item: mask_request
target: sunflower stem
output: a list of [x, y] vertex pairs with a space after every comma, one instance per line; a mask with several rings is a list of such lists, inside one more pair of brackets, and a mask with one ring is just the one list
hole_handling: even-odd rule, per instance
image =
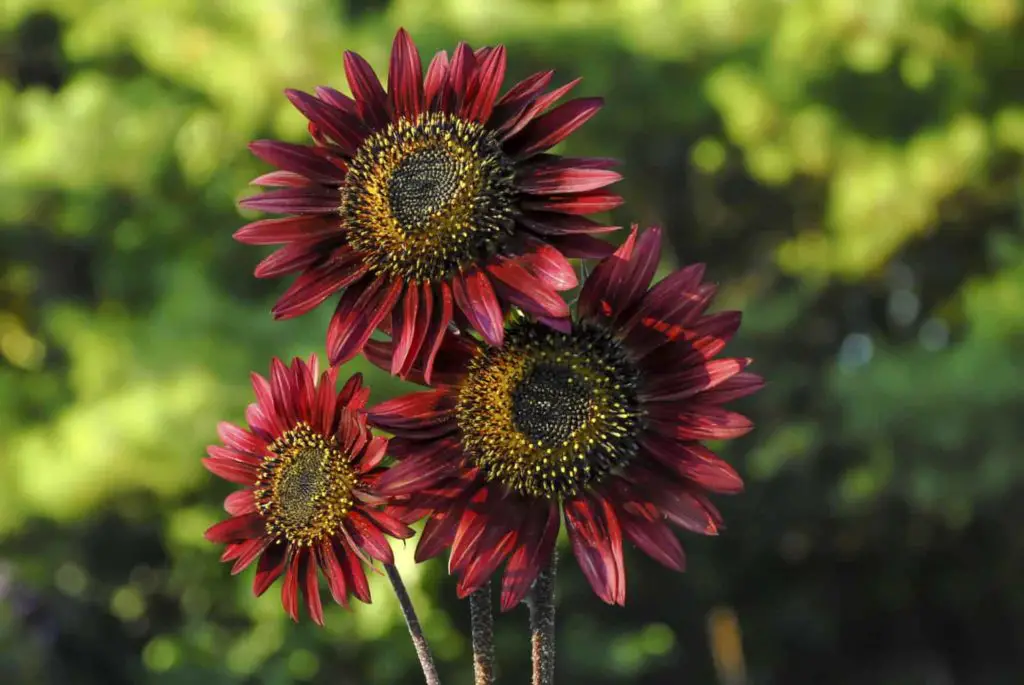
[[433, 657], [407, 590], [397, 568], [391, 564], [385, 564], [384, 566], [397, 598], [404, 617], [427, 685], [439, 685], [440, 681]]
[[528, 599], [530, 618], [533, 672], [532, 681], [533, 685], [554, 685], [555, 645], [555, 606], [554, 602], [557, 553], [553, 550], [549, 564], [539, 573]]
[[495, 650], [494, 645], [492, 604], [490, 582], [470, 595], [470, 606], [472, 641], [474, 669], [474, 685], [491, 685], [494, 681]]

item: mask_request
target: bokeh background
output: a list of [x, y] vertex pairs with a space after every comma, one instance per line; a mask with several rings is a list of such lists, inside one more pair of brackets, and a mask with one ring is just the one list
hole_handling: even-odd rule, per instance
[[[0, 6], [0, 682], [21, 685], [415, 683], [421, 677], [387, 584], [375, 582], [375, 602], [349, 613], [333, 607], [324, 630], [286, 620], [275, 591], [252, 599], [248, 574], [234, 580], [202, 537], [227, 489], [199, 466], [218, 419], [240, 420], [249, 396], [247, 373], [266, 369], [270, 357], [319, 351], [330, 308], [285, 324], [271, 321], [269, 306], [286, 285], [250, 277], [264, 250], [235, 244], [230, 233], [255, 215], [241, 216], [234, 204], [263, 168], [244, 147], [254, 137], [305, 141], [304, 121], [281, 94], [285, 87], [344, 86], [341, 51], [359, 50], [383, 73], [394, 30], [404, 24], [427, 54], [464, 40], [509, 45], [511, 78], [554, 66], [561, 82], [583, 75], [579, 93], [606, 96], [608, 106], [565, 145], [565, 152], [621, 157], [628, 203], [613, 219], [665, 225], [671, 246], [663, 267], [702, 260], [722, 286], [721, 306], [747, 312], [732, 352], [752, 356], [771, 384], [738, 407], [755, 418], [759, 429], [722, 451], [748, 480], [744, 495], [718, 499], [730, 527], [719, 538], [686, 537], [690, 569], [680, 577], [631, 552], [626, 608], [602, 606], [568, 562], [559, 576], [559, 683], [985, 685], [1020, 683], [1024, 677], [1024, 182], [1024, 4], [1019, 0], [555, 0], [5, 0]], [[447, 683], [470, 683], [467, 607], [456, 600], [442, 561], [413, 567], [409, 548], [400, 559]], [[502, 682], [527, 682], [529, 665], [525, 608], [498, 619]], [[403, 388], [357, 361], [382, 400]]]

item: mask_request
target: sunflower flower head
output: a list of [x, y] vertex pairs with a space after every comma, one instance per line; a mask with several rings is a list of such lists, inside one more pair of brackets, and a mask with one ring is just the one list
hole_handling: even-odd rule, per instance
[[451, 322], [476, 332], [491, 345], [503, 344], [503, 321], [513, 304], [555, 327], [567, 328], [569, 311], [559, 292], [576, 287], [577, 279], [566, 257], [606, 256], [613, 249], [593, 236], [616, 229], [584, 216], [618, 207], [622, 198], [604, 188], [621, 178], [606, 159], [560, 157], [546, 152], [590, 119], [602, 106], [600, 98], [581, 98], [557, 104], [578, 81], [548, 91], [554, 72], [538, 72], [501, 93], [506, 71], [506, 49], [502, 46], [476, 49], [460, 43], [453, 55], [437, 52], [424, 73], [417, 48], [405, 30], [398, 30], [392, 49], [386, 90], [363, 57], [348, 51], [343, 59], [352, 97], [323, 86], [311, 94], [289, 90], [286, 95], [308, 120], [313, 144], [304, 146], [274, 141], [254, 141], [252, 152], [279, 169], [255, 179], [254, 184], [274, 188], [241, 201], [243, 207], [287, 215], [250, 223], [234, 235], [242, 243], [284, 245], [256, 267], [257, 277], [299, 276], [273, 307], [276, 318], [299, 316], [340, 293], [326, 338], [331, 365], [355, 358], [378, 327], [392, 333], [396, 343], [389, 370], [405, 378], [417, 362], [429, 379], [440, 342]]
[[283, 574], [282, 603], [294, 621], [299, 616], [299, 589], [312, 619], [319, 624], [324, 623], [319, 578], [325, 576], [334, 601], [347, 607], [350, 595], [368, 603], [371, 598], [364, 566], [375, 560], [388, 564], [395, 562], [388, 538], [409, 538], [414, 532], [388, 511], [375, 488], [387, 446], [386, 438], [371, 436], [363, 410], [369, 393], [358, 375], [351, 377], [340, 391], [336, 390], [337, 368], [318, 375], [316, 357], [307, 362], [296, 358], [289, 367], [274, 358], [269, 379], [252, 374], [256, 401], [246, 410], [248, 429], [222, 422], [218, 431], [223, 444], [209, 447], [204, 465], [214, 474], [243, 487], [226, 497], [224, 507], [230, 517], [207, 530], [207, 540], [226, 545], [222, 560], [233, 562], [232, 573], [237, 573], [258, 561], [253, 590], [258, 597]]
[[[660, 258], [660, 230], [634, 231], [623, 246], [599, 263], [581, 289], [576, 318], [568, 329], [556, 329], [522, 316], [510, 323], [500, 345], [487, 345], [467, 335], [446, 335], [436, 357], [431, 390], [389, 400], [369, 410], [371, 424], [394, 433], [390, 451], [399, 462], [380, 479], [381, 491], [403, 499], [403, 506], [428, 518], [415, 554], [423, 560], [450, 548], [449, 568], [458, 578], [460, 595], [475, 592], [503, 563], [502, 608], [507, 610], [520, 601], [550, 557], [563, 518], [577, 561], [595, 591], [606, 603], [625, 603], [624, 539], [672, 569], [683, 570], [685, 553], [670, 526], [715, 535], [723, 522], [707, 494], [739, 492], [743, 482], [733, 469], [704, 446], [703, 441], [736, 438], [751, 430], [751, 422], [722, 405], [759, 390], [763, 380], [745, 370], [751, 359], [717, 357], [740, 326], [739, 312], [706, 313], [717, 289], [703, 280], [703, 265], [688, 266], [651, 285]], [[365, 351], [373, 363], [387, 368], [397, 343], [372, 341]], [[409, 376], [425, 383], [423, 366], [413, 364]]]

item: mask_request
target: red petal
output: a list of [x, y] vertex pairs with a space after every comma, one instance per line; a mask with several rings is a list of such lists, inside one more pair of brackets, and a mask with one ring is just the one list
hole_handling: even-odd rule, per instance
[[271, 375], [270, 382], [274, 405], [278, 409], [278, 413], [286, 426], [294, 426], [298, 421], [296, 410], [297, 389], [293, 384], [293, 377], [289, 370], [279, 358], [275, 357], [271, 362]]
[[281, 169], [297, 173], [316, 182], [331, 186], [337, 186], [343, 181], [345, 173], [326, 158], [323, 149], [269, 140], [258, 140], [250, 143], [248, 148], [260, 159]]
[[224, 508], [226, 512], [233, 516], [237, 517], [256, 513], [256, 505], [253, 491], [249, 489], [243, 489], [231, 493], [224, 499]]
[[641, 437], [640, 444], [646, 455], [681, 478], [691, 481], [712, 492], [735, 493], [742, 491], [744, 486], [741, 478], [731, 466], [702, 445], [692, 443], [684, 444], [672, 439], [649, 432]]
[[333, 88], [326, 86], [319, 86], [315, 88], [315, 95], [323, 101], [347, 114], [358, 117], [358, 107], [356, 101]]
[[205, 532], [204, 536], [208, 541], [218, 543], [229, 543], [240, 542], [255, 538], [262, 538], [266, 532], [266, 525], [264, 519], [259, 515], [254, 513], [237, 517], [233, 517], [213, 525]]
[[239, 200], [239, 206], [245, 208], [280, 214], [336, 214], [340, 205], [340, 198], [338, 189], [324, 186], [311, 186], [300, 188], [290, 188], [278, 190], [267, 191]]
[[288, 558], [286, 551], [286, 545], [282, 543], [275, 543], [260, 557], [253, 583], [253, 594], [258, 597], [262, 595], [284, 571]]
[[375, 526], [386, 534], [397, 539], [406, 539], [415, 535], [415, 531], [409, 527], [398, 518], [384, 511], [366, 508], [361, 511], [362, 515], [366, 516]]
[[513, 138], [518, 134], [540, 114], [571, 91], [582, 79], [578, 78], [544, 95], [539, 95], [540, 90], [527, 97], [523, 97], [518, 103], [518, 111], [513, 114], [509, 113], [507, 121], [500, 126], [496, 128], [496, 133], [502, 141], [513, 142]]
[[460, 41], [455, 50], [449, 67], [448, 78], [449, 87], [446, 92], [442, 106], [445, 111], [457, 112], [465, 99], [470, 80], [476, 69], [476, 60], [472, 50], [466, 43]]
[[495, 278], [494, 286], [503, 299], [516, 305], [531, 315], [558, 318], [565, 318], [569, 316], [569, 308], [564, 299], [544, 282], [534, 276], [513, 260], [504, 260], [488, 267], [487, 271]]
[[386, 430], [393, 428], [405, 428], [433, 424], [442, 420], [449, 420], [455, 403], [455, 397], [447, 390], [431, 390], [411, 393], [387, 400], [375, 406], [368, 411], [369, 420], [375, 425]]
[[652, 377], [642, 390], [641, 395], [644, 400], [654, 402], [677, 401], [687, 399], [715, 387], [741, 372], [750, 362], [750, 358], [723, 358], [711, 360], [676, 371], [665, 370], [662, 374]]
[[535, 119], [522, 130], [508, 146], [509, 151], [518, 159], [525, 159], [532, 155], [550, 148], [562, 141], [596, 114], [603, 105], [603, 98], [581, 98], [570, 101]]
[[681, 545], [671, 530], [662, 522], [658, 520], [650, 520], [637, 516], [620, 512], [619, 519], [625, 536], [649, 556], [670, 569], [682, 572], [685, 568], [685, 554]]
[[703, 404], [721, 404], [753, 394], [764, 386], [764, 379], [755, 373], [743, 372], [722, 383], [712, 390], [702, 393], [699, 398], [699, 402]]
[[752, 422], [743, 415], [715, 406], [707, 406], [687, 404], [688, 410], [681, 411], [670, 405], [648, 404], [648, 412], [651, 428], [662, 435], [680, 440], [722, 440], [738, 438], [747, 433], [753, 428]]
[[541, 569], [547, 565], [554, 550], [560, 524], [558, 505], [551, 504], [546, 508], [539, 507], [531, 512], [529, 520], [521, 527], [516, 549], [510, 557], [503, 577], [500, 606], [502, 611], [511, 610], [526, 596]]
[[533, 232], [541, 235], [546, 239], [550, 237], [571, 237], [575, 235], [608, 233], [619, 229], [619, 226], [610, 226], [602, 224], [585, 217], [548, 212], [540, 212], [534, 211], [522, 215], [519, 220]]
[[628, 262], [628, 267], [623, 276], [623, 283], [614, 297], [613, 309], [624, 312], [631, 310], [639, 303], [646, 292], [657, 269], [659, 262], [661, 250], [661, 228], [653, 227], [641, 234], [636, 244], [636, 250]]
[[278, 300], [272, 309], [272, 313], [275, 319], [289, 319], [307, 313], [321, 304], [332, 295], [355, 282], [367, 273], [368, 267], [359, 254], [349, 249], [337, 258], [315, 267], [298, 277]]
[[296, 271], [300, 271], [311, 266], [321, 258], [315, 246], [309, 243], [294, 242], [278, 249], [259, 262], [254, 270], [254, 275], [258, 278], [272, 278]]
[[578, 280], [574, 269], [564, 255], [557, 248], [531, 238], [527, 240], [528, 249], [519, 258], [535, 275], [555, 290], [562, 291], [572, 289], [578, 285]]
[[444, 507], [436, 510], [424, 526], [414, 556], [416, 562], [420, 563], [435, 556], [451, 546], [464, 510], [465, 502], [456, 500]]
[[494, 346], [502, 346], [504, 334], [504, 320], [502, 311], [489, 278], [484, 272], [475, 271], [457, 276], [453, 279], [452, 287], [455, 300], [475, 330], [479, 332], [486, 342]]
[[424, 97], [427, 107], [432, 110], [441, 110], [441, 98], [447, 86], [449, 63], [447, 52], [442, 50], [436, 53], [427, 68], [424, 89]]
[[233, 459], [213, 458], [204, 458], [201, 463], [212, 473], [230, 482], [245, 485], [252, 485], [256, 481], [258, 474], [257, 468], [251, 464], [238, 461]]
[[513, 548], [516, 538], [515, 531], [508, 531], [499, 539], [493, 542], [488, 539], [488, 544], [481, 544], [479, 550], [464, 567], [456, 587], [457, 596], [464, 599], [477, 590], [481, 588], [494, 573], [500, 564], [504, 562]]
[[387, 564], [394, 564], [393, 552], [385, 535], [376, 527], [372, 521], [365, 517], [361, 511], [353, 511], [346, 518], [343, 525], [357, 548], [365, 552], [373, 558]]
[[468, 96], [462, 105], [461, 113], [466, 120], [486, 123], [494, 109], [495, 102], [504, 79], [506, 67], [506, 48], [500, 45], [487, 52], [485, 56], [478, 56], [479, 64], [470, 83]]
[[583, 192], [596, 190], [621, 180], [622, 176], [617, 172], [605, 169], [568, 166], [571, 163], [578, 163], [584, 160], [560, 159], [560, 164], [552, 163], [531, 167], [517, 174], [516, 185], [521, 191], [535, 195], [552, 195]]
[[231, 575], [236, 575], [247, 568], [273, 543], [274, 539], [265, 535], [261, 537], [249, 540], [239, 546], [234, 564], [231, 569]]
[[217, 432], [219, 437], [226, 447], [232, 448], [239, 451], [256, 456], [261, 456], [264, 452], [266, 445], [261, 439], [244, 429], [227, 422], [220, 422], [217, 426]]
[[371, 593], [369, 584], [363, 567], [359, 559], [352, 550], [348, 550], [344, 558], [339, 556], [339, 560], [341, 561], [346, 572], [346, 583], [351, 590], [353, 595], [361, 601], [365, 603], [371, 603]]
[[379, 279], [375, 279], [363, 287], [350, 287], [342, 297], [328, 327], [327, 344], [331, 365], [339, 365], [357, 356], [368, 339], [383, 318], [390, 314], [401, 293], [403, 285], [401, 281], [396, 280], [389, 283]]
[[595, 190], [584, 193], [554, 196], [535, 199], [527, 199], [521, 202], [521, 206], [527, 211], [547, 211], [577, 215], [583, 215], [608, 211], [622, 205], [623, 199], [618, 195], [606, 190]]
[[256, 186], [269, 187], [311, 188], [317, 185], [305, 176], [289, 171], [273, 171], [261, 175], [250, 181], [250, 185]]
[[407, 378], [419, 357], [430, 328], [433, 308], [433, 290], [430, 283], [424, 282], [421, 291], [413, 290], [414, 295], [421, 301], [416, 309], [416, 313], [411, 340], [405, 363], [399, 366], [396, 373], [401, 378]]
[[298, 622], [299, 618], [298, 607], [298, 587], [300, 567], [304, 553], [303, 548], [299, 547], [296, 550], [291, 560], [287, 563], [284, 581], [282, 585], [282, 604], [285, 610], [294, 622]]
[[317, 566], [313, 559], [314, 553], [312, 548], [307, 555], [305, 567], [305, 581], [302, 587], [306, 602], [307, 608], [313, 621], [318, 625], [323, 626], [324, 622], [323, 611], [320, 595], [319, 580]]
[[462, 461], [461, 450], [447, 442], [442, 442], [431, 450], [403, 460], [388, 469], [378, 481], [376, 489], [382, 495], [391, 496], [408, 495], [435, 486], [447, 478], [457, 473]]
[[616, 515], [608, 502], [599, 496], [585, 496], [580, 498], [566, 501], [563, 505], [567, 529], [574, 553], [586, 578], [597, 595], [608, 604], [625, 605], [625, 576], [622, 545], [622, 534]]
[[317, 560], [324, 575], [327, 579], [330, 592], [335, 602], [340, 605], [348, 608], [348, 590], [346, 584], [345, 571], [339, 562], [333, 544], [328, 540], [323, 540], [318, 549]]
[[629, 264], [636, 241], [637, 229], [634, 225], [629, 236], [613, 255], [601, 261], [585, 281], [579, 297], [578, 308], [580, 318], [613, 318], [622, 312], [613, 306], [615, 294], [621, 291], [624, 279], [630, 269]]
[[372, 129], [380, 129], [387, 125], [391, 118], [389, 113], [387, 96], [372, 68], [366, 60], [356, 53], [347, 50], [344, 54], [344, 67], [350, 88], [357, 101], [361, 117]]
[[399, 28], [393, 42], [388, 79], [388, 91], [391, 99], [392, 109], [396, 116], [415, 117], [422, 111], [424, 99], [422, 67], [418, 51], [409, 34], [404, 28]]
[[369, 442], [364, 452], [361, 456], [357, 464], [358, 469], [360, 473], [365, 473], [377, 467], [387, 453], [388, 439], [382, 436], [374, 436]]
[[500, 135], [520, 120], [520, 116], [526, 108], [547, 86], [554, 75], [553, 70], [534, 74], [515, 85], [503, 96], [498, 101], [487, 124], [487, 128], [495, 131]]
[[425, 353], [423, 361], [423, 375], [424, 383], [429, 385], [432, 381], [432, 377], [436, 359], [446, 334], [453, 315], [453, 300], [451, 288], [445, 283], [439, 283], [438, 288], [439, 296], [436, 300], [434, 310], [423, 346]]
[[410, 354], [416, 355], [412, 352], [412, 346], [417, 335], [417, 314], [419, 302], [419, 290], [415, 284], [410, 284], [405, 291], [401, 306], [395, 307], [392, 313], [392, 336], [394, 340], [394, 345], [390, 373], [394, 375], [398, 375], [399, 370], [404, 367]]
[[[616, 247], [612, 244], [588, 234], [549, 236], [546, 240], [566, 257], [572, 258], [603, 259], [614, 253]], [[609, 227], [613, 231], [621, 227]]]
[[247, 224], [234, 233], [233, 238], [238, 242], [251, 245], [265, 245], [282, 244], [300, 241], [310, 243], [341, 234], [340, 219], [336, 216], [296, 216], [261, 220]]
[[285, 93], [294, 106], [337, 146], [344, 155], [353, 157], [363, 140], [362, 128], [357, 118], [349, 115], [304, 92], [288, 88]]

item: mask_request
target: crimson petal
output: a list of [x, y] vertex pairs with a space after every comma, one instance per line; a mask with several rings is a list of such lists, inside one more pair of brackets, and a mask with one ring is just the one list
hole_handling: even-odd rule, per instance
[[469, 95], [463, 103], [461, 113], [464, 118], [470, 121], [485, 123], [491, 115], [501, 86], [504, 79], [507, 58], [505, 46], [499, 46], [483, 55], [477, 54], [478, 66], [469, 85]]
[[504, 338], [504, 322], [501, 307], [489, 278], [484, 272], [475, 271], [470, 273], [458, 275], [453, 279], [452, 288], [455, 300], [471, 324], [491, 346], [501, 346]]
[[528, 521], [522, 526], [516, 549], [510, 557], [503, 576], [500, 605], [502, 611], [511, 610], [526, 596], [541, 569], [546, 566], [554, 549], [560, 525], [559, 513], [557, 504], [551, 503], [545, 508], [538, 507], [530, 513]]
[[360, 115], [372, 129], [382, 129], [390, 120], [387, 96], [372, 68], [366, 60], [358, 54], [347, 50], [344, 54], [344, 67], [350, 88], [357, 102]]
[[334, 294], [358, 280], [366, 274], [368, 267], [358, 254], [348, 250], [342, 258], [317, 266], [303, 274], [282, 294], [271, 310], [274, 318], [279, 320], [293, 318], [310, 311]]
[[297, 241], [310, 242], [320, 240], [341, 233], [339, 218], [332, 216], [294, 216], [259, 220], [248, 224], [239, 229], [233, 234], [233, 238], [240, 243], [252, 245], [263, 245], [284, 244]]
[[318, 148], [268, 140], [258, 140], [250, 143], [249, 148], [257, 157], [281, 169], [297, 173], [325, 185], [338, 185], [345, 174], [324, 157], [322, 150]]
[[391, 99], [392, 109], [396, 116], [414, 118], [420, 113], [424, 101], [422, 67], [418, 51], [408, 32], [401, 27], [396, 34], [392, 47], [387, 89]]
[[519, 159], [525, 159], [532, 155], [550, 148], [562, 141], [597, 113], [603, 105], [603, 98], [580, 98], [568, 102], [535, 119], [526, 126], [522, 130], [508, 146], [509, 152]]
[[350, 360], [358, 354], [382, 319], [389, 314], [400, 296], [403, 283], [397, 280], [387, 283], [379, 279], [375, 279], [364, 287], [353, 286], [346, 290], [340, 301], [328, 327], [327, 344], [331, 365], [338, 365]]
[[567, 529], [574, 553], [586, 578], [597, 595], [608, 604], [625, 605], [625, 576], [622, 543], [622, 534], [618, 519], [609, 503], [603, 497], [586, 495], [580, 498], [564, 502], [564, 512]]
[[340, 204], [340, 197], [337, 189], [324, 186], [312, 186], [303, 188], [291, 188], [268, 191], [244, 198], [237, 203], [243, 208], [252, 209], [281, 214], [328, 214], [336, 212]]

